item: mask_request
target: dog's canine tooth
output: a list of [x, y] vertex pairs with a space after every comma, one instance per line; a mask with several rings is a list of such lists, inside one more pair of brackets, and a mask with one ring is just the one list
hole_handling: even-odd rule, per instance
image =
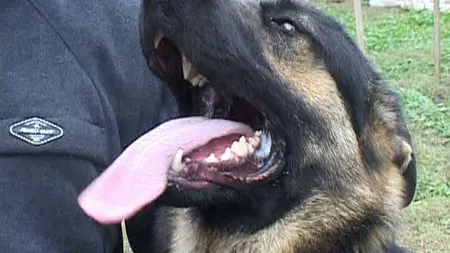
[[187, 58], [183, 53], [182, 55], [182, 65], [183, 75], [184, 79], [190, 82], [193, 87], [197, 86], [202, 87], [209, 81], [203, 75], [199, 74], [197, 70], [195, 69], [193, 65]]
[[176, 153], [172, 162], [172, 166], [171, 166], [174, 171], [178, 172], [182, 170], [182, 160], [183, 152], [185, 152], [181, 149], [179, 149]]
[[158, 47], [164, 36], [161, 32], [158, 31], [156, 34], [154, 41], [154, 45], [155, 49]]
[[189, 80], [192, 76], [194, 76], [196, 72], [194, 68], [193, 67], [192, 63], [188, 60], [184, 54], [182, 54], [182, 64], [183, 76], [185, 80]]
[[203, 160], [206, 162], [209, 163], [215, 163], [219, 162], [219, 160], [215, 155], [214, 153], [211, 153], [209, 157]]
[[229, 160], [233, 158], [234, 156], [234, 155], [230, 148], [228, 146], [225, 151], [220, 158], [223, 161]]

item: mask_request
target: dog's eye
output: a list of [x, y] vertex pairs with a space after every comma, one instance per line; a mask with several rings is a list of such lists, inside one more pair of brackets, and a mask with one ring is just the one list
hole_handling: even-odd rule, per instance
[[288, 22], [284, 22], [282, 25], [283, 29], [285, 29], [285, 30], [290, 32], [295, 30], [295, 28], [292, 24]]
[[297, 29], [296, 28], [293, 23], [289, 20], [285, 19], [272, 19], [272, 23], [276, 24], [279, 27], [283, 30], [287, 32], [293, 32]]

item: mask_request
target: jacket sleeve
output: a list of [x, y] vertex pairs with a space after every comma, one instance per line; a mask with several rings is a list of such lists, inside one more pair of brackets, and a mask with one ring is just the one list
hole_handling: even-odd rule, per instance
[[[97, 88], [76, 57], [45, 18], [26, 1], [12, 1], [10, 10], [7, 5], [2, 11], [0, 18], [2, 25], [0, 33], [0, 155], [64, 155], [86, 159], [98, 164], [105, 165], [110, 159], [113, 154], [113, 146], [117, 146], [115, 152], [119, 151], [117, 131], [114, 127], [113, 116], [108, 115], [109, 106], [108, 100], [100, 96]], [[34, 135], [29, 132], [40, 124], [26, 125], [25, 120], [33, 118], [39, 119], [45, 122], [51, 123], [55, 126], [40, 126], [42, 131], [38, 131]], [[57, 138], [51, 139], [51, 134], [45, 134], [45, 130], [58, 130], [60, 127], [62, 134]], [[40, 137], [45, 143], [37, 144]], [[12, 131], [11, 126], [20, 126]], [[36, 143], [30, 140], [36, 138]]]
[[0, 1], [0, 243], [2, 253], [108, 252], [115, 248], [121, 252], [121, 234], [118, 226], [100, 226], [83, 214], [77, 203], [78, 194], [113, 161], [125, 147], [141, 134], [167, 119], [175, 116], [178, 111], [170, 93], [148, 69], [139, 48], [137, 20], [140, 0], [86, 0], [68, 1], [48, 0]]
[[88, 253], [109, 252], [121, 243], [119, 228], [110, 226], [101, 227], [83, 214], [77, 203], [78, 194], [95, 178], [120, 151], [119, 133], [109, 101], [101, 94], [89, 75], [83, 68], [76, 57], [54, 29], [36, 9], [28, 1], [2, 1], [0, 9], [0, 98], [0, 244], [2, 253], [37, 253], [84, 252]]

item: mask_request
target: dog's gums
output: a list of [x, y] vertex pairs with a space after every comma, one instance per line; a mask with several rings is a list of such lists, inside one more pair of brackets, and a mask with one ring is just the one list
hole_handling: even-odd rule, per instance
[[[192, 181], [211, 181], [223, 184], [229, 184], [236, 180], [247, 183], [261, 180], [270, 174], [269, 172], [263, 173], [258, 173], [258, 169], [263, 166], [270, 154], [271, 142], [270, 134], [257, 131], [254, 136], [250, 137], [235, 135], [226, 136], [211, 140], [209, 143], [184, 155], [182, 149], [178, 150], [172, 163], [171, 170], [169, 170], [169, 177], [176, 181], [183, 182], [183, 178]], [[227, 146], [231, 142], [231, 146]]]
[[[207, 186], [210, 182], [218, 184], [231, 186], [235, 184], [257, 182], [267, 179], [276, 172], [282, 160], [282, 150], [276, 150], [272, 152], [273, 137], [270, 128], [270, 122], [267, 116], [246, 100], [226, 91], [221, 90], [218, 85], [210, 82], [172, 41], [158, 31], [155, 35], [152, 62], [156, 72], [167, 81], [180, 104], [180, 108], [185, 116], [202, 116], [210, 118], [218, 118], [230, 120], [246, 124], [256, 131], [253, 136], [237, 135], [222, 136], [211, 140], [205, 145], [194, 150], [178, 150], [174, 157], [171, 168], [168, 172], [169, 185], [176, 183], [187, 186], [201, 188]], [[279, 143], [285, 142], [279, 139]]]

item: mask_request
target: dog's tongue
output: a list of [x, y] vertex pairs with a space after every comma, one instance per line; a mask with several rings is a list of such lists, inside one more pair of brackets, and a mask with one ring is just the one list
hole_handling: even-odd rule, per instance
[[158, 198], [165, 190], [167, 181], [166, 176], [168, 170], [178, 149], [182, 149], [186, 152], [206, 144], [209, 140], [223, 136], [234, 134], [250, 135], [254, 132], [249, 126], [231, 121], [198, 117], [189, 117], [168, 121], [142, 136], [134, 142], [113, 162], [109, 168], [81, 193], [78, 200], [81, 207], [85, 213], [100, 223], [117, 223], [132, 216], [143, 207]]

